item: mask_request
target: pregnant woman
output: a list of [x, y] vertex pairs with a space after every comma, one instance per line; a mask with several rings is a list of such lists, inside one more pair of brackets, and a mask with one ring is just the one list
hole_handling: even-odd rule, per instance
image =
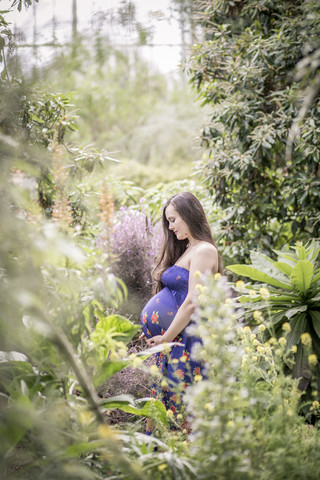
[[[195, 309], [196, 294], [195, 287], [199, 281], [197, 272], [204, 273], [208, 271], [213, 273], [222, 272], [222, 267], [202, 205], [194, 195], [188, 192], [182, 192], [171, 197], [163, 208], [163, 226], [164, 238], [154, 275], [156, 283], [155, 294], [143, 309], [141, 316], [141, 323], [143, 332], [140, 338], [145, 338], [149, 346], [156, 346], [162, 343], [173, 342], [180, 344], [172, 347], [169, 353], [157, 353], [157, 363], [161, 376], [152, 390], [152, 395], [162, 400], [167, 409], [171, 409], [173, 413], [182, 411], [181, 396], [186, 387], [193, 382], [195, 376], [203, 375], [203, 366], [198, 362], [192, 359], [191, 352], [194, 345], [201, 340], [186, 333], [186, 328]], [[151, 434], [154, 428], [153, 422], [147, 421], [147, 434]]]

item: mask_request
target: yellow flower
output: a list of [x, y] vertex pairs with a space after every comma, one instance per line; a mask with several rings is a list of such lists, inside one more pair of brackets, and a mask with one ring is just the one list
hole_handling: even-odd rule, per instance
[[215, 409], [214, 408], [212, 404], [210, 403], [206, 403], [204, 406], [205, 409], [211, 412]]
[[257, 362], [258, 358], [257, 356], [252, 356], [252, 360], [255, 362]]
[[196, 278], [200, 278], [201, 277], [201, 273], [198, 269], [194, 274], [195, 279]]
[[256, 338], [253, 342], [253, 345], [256, 346], [260, 345], [260, 343]]
[[166, 413], [167, 417], [172, 418], [173, 416], [173, 411], [169, 409], [169, 410], [166, 411]]
[[202, 284], [198, 283], [197, 285], [196, 283], [195, 289], [197, 292], [202, 293], [204, 288]]
[[316, 355], [314, 354], [310, 354], [308, 357], [308, 361], [311, 366], [316, 366], [318, 363], [318, 359]]
[[267, 300], [270, 296], [270, 293], [268, 289], [264, 287], [261, 287], [259, 291], [261, 296], [263, 300]]
[[312, 408], [315, 409], [319, 409], [320, 405], [318, 401], [314, 401], [312, 404]]
[[249, 326], [245, 326], [243, 329], [243, 332], [246, 333], [251, 333], [251, 330]]
[[203, 377], [201, 376], [203, 375], [195, 375], [194, 380], [196, 382], [197, 382], [201, 381]]
[[248, 355], [244, 354], [246, 355], [243, 355], [242, 360], [242, 365], [245, 365], [247, 363], [248, 359]]
[[178, 414], [177, 416], [177, 420], [181, 420], [183, 417], [183, 415], [182, 414]]
[[287, 332], [290, 332], [291, 331], [291, 327], [289, 323], [290, 322], [286, 322], [282, 325], [282, 329]]
[[297, 351], [297, 346], [295, 345], [294, 344], [291, 348], [291, 352], [294, 353], [298, 352]]
[[256, 309], [253, 313], [253, 317], [256, 321], [260, 322], [264, 319], [263, 318], [262, 312], [261, 312], [257, 310]]
[[158, 465], [158, 470], [161, 471], [162, 471], [168, 467], [167, 464], [163, 463], [164, 464]]
[[302, 344], [304, 344], [306, 346], [311, 346], [312, 342], [311, 336], [310, 335], [308, 332], [301, 334], [301, 340]]
[[232, 299], [230, 298], [226, 298], [225, 303], [227, 305], [231, 305], [232, 303]]
[[265, 349], [264, 346], [261, 345], [257, 347], [257, 352], [262, 354], [265, 353]]
[[234, 424], [235, 423], [231, 420], [230, 419], [227, 423], [227, 427], [232, 427]]
[[163, 387], [167, 387], [168, 385], [168, 383], [166, 379], [164, 377], [161, 381], [161, 386]]
[[284, 346], [285, 346], [287, 342], [286, 338], [282, 337], [280, 337], [278, 341], [279, 345]]
[[257, 295], [256, 291], [252, 289], [248, 291], [250, 292], [249, 293], [250, 297], [253, 297]]
[[240, 289], [244, 289], [243, 288], [245, 284], [245, 282], [241, 280], [238, 280], [236, 283], [236, 288]]
[[175, 358], [171, 360], [171, 363], [175, 364], [179, 363], [179, 360], [176, 358]]
[[264, 332], [266, 329], [265, 325], [261, 324], [258, 328], [260, 332]]
[[219, 272], [215, 274], [214, 277], [215, 280], [219, 280], [221, 277], [221, 272], [220, 274]]
[[269, 343], [272, 345], [276, 345], [277, 343], [277, 339], [275, 337], [271, 337], [269, 340]]

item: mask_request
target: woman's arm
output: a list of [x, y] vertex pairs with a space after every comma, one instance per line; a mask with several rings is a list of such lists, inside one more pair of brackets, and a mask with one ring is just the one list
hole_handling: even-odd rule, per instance
[[188, 288], [188, 293], [184, 301], [180, 307], [170, 326], [164, 335], [158, 335], [147, 340], [147, 343], [152, 346], [167, 342], [172, 342], [175, 337], [187, 326], [194, 311], [196, 306], [194, 302], [196, 289], [195, 288], [199, 281], [195, 274], [197, 271], [204, 273], [209, 270], [215, 274], [218, 270], [218, 254], [216, 248], [212, 245], [208, 243], [205, 243], [200, 245], [195, 249], [190, 262], [190, 268]]

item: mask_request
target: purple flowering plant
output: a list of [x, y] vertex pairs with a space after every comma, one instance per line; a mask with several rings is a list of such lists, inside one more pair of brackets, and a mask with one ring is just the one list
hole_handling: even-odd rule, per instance
[[144, 205], [143, 197], [140, 201], [141, 206], [140, 210], [133, 208], [125, 207], [121, 207], [114, 217], [114, 223], [110, 232], [110, 243], [111, 251], [114, 257], [113, 271], [127, 286], [129, 295], [135, 295], [140, 299], [144, 301], [150, 298], [152, 291], [152, 271], [154, 267], [155, 259], [158, 254], [162, 238], [162, 231], [160, 223], [152, 224], [150, 217], [146, 215]]

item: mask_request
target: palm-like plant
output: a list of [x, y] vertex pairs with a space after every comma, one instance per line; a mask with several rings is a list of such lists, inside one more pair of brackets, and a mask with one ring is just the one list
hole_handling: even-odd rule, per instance
[[265, 319], [269, 317], [269, 333], [279, 338], [283, 333], [282, 327], [285, 322], [289, 323], [286, 348], [296, 351], [294, 365], [289, 366], [293, 376], [300, 379], [300, 389], [306, 390], [312, 377], [315, 381], [319, 392], [320, 388], [320, 265], [319, 261], [320, 249], [320, 243], [314, 240], [305, 246], [300, 243], [285, 251], [275, 251], [278, 257], [277, 262], [262, 253], [251, 252], [251, 265], [232, 265], [227, 268], [234, 273], [249, 278], [258, 283], [236, 284], [235, 289], [242, 294], [237, 298], [244, 310], [244, 316], [247, 321], [252, 320], [253, 311], [259, 311], [264, 314]]

